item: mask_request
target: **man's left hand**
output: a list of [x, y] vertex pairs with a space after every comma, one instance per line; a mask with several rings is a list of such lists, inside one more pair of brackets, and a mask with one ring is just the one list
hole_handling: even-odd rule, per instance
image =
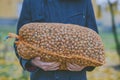
[[71, 71], [80, 71], [84, 69], [86, 67], [84, 66], [80, 66], [76, 64], [67, 63], [67, 69]]

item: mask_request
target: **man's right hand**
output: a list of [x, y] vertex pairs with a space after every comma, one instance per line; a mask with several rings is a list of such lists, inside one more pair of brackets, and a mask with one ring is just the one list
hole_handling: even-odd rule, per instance
[[40, 57], [37, 57], [31, 60], [32, 64], [44, 70], [45, 71], [51, 71], [58, 70], [60, 65], [60, 63], [56, 62], [42, 62], [40, 59]]

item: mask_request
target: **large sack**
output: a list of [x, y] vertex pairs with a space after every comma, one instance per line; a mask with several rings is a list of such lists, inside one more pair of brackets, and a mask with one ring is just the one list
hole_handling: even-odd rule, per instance
[[103, 65], [105, 61], [104, 50], [103, 44], [99, 35], [94, 31], [88, 28], [77, 25], [70, 24], [54, 23], [28, 23], [30, 24], [26, 24], [20, 28], [18, 38], [19, 40], [16, 42], [18, 54], [23, 58], [28, 60], [38, 56], [40, 57], [42, 61], [49, 62], [61, 62], [60, 69], [61, 70], [67, 70], [66, 67], [66, 63], [74, 63], [83, 66], [99, 66]]

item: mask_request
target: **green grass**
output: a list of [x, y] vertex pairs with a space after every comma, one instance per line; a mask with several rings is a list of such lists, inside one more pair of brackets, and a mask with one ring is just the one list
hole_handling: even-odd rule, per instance
[[[107, 51], [115, 51], [116, 49], [116, 45], [113, 33], [112, 31], [110, 32], [111, 31], [107, 32], [103, 31], [105, 32], [101, 31], [104, 30], [100, 27], [98, 27], [100, 36], [101, 36], [102, 40], [104, 44], [104, 46]], [[119, 36], [120, 32], [120, 27], [118, 27], [116, 28], [117, 32], [119, 41], [120, 43], [120, 34]], [[106, 29], [106, 28], [105, 27], [105, 29]]]
[[[106, 50], [115, 50], [116, 48], [114, 37], [112, 33], [100, 33], [100, 35], [104, 44]], [[120, 35], [119, 36], [120, 38]]]
[[3, 33], [14, 32], [16, 31], [16, 26], [0, 26], [0, 33]]
[[9, 44], [13, 45], [12, 44], [14, 40], [14, 39], [7, 42], [5, 42], [5, 38], [8, 34], [9, 32], [16, 33], [16, 26], [0, 26], [0, 42]]

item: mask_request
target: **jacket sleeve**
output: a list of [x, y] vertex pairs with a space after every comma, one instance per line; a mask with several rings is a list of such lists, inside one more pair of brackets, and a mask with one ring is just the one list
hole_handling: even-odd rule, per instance
[[[22, 10], [18, 21], [17, 28], [17, 35], [19, 31], [19, 30], [21, 27], [22, 26], [27, 23], [30, 23], [31, 21], [31, 17], [30, 6], [30, 2], [29, 4], [30, 0], [25, 0], [23, 1]], [[14, 43], [14, 47], [16, 55], [19, 60], [21, 65], [24, 70], [33, 71], [37, 69], [37, 67], [33, 66], [30, 62], [30, 60], [26, 60], [22, 58], [18, 55], [17, 48], [17, 47]], [[17, 41], [17, 40], [16, 39], [16, 41]]]
[[[87, 19], [86, 23], [86, 26], [91, 29], [97, 32], [98, 33], [97, 25], [96, 22], [93, 8], [91, 0], [87, 0], [87, 4], [88, 2], [87, 7], [87, 14], [86, 19], [87, 17], [86, 21]], [[95, 67], [91, 66], [89, 66], [85, 68], [87, 71], [91, 71], [95, 69]]]

